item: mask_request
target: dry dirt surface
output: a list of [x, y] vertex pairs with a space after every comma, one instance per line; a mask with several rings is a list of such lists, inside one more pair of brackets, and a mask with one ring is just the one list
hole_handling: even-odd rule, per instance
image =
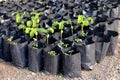
[[[61, 77], [63, 76], [57, 75], [59, 76], [51, 75], [47, 75], [41, 72], [39, 73], [34, 73], [30, 71], [26, 68], [24, 69], [20, 69], [16, 67], [10, 63], [4, 62], [4, 61], [0, 59], [0, 80], [120, 80], [120, 34], [119, 37], [118, 46], [117, 48], [118, 52], [115, 52], [117, 53], [113, 56], [108, 56], [99, 64], [96, 63], [93, 70], [91, 71], [82, 71], [81, 75], [83, 76], [81, 77], [72, 79], [66, 78]], [[119, 31], [120, 33], [120, 29], [119, 27]]]

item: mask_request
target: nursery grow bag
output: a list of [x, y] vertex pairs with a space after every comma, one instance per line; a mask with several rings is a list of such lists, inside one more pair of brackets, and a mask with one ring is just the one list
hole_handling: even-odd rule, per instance
[[[28, 69], [34, 72], [40, 72], [38, 71], [42, 70], [42, 50], [43, 46], [42, 43], [38, 42], [31, 42], [28, 46]], [[37, 44], [38, 44], [38, 47], [35, 47], [32, 45]]]
[[24, 39], [20, 38], [21, 39], [18, 39], [14, 41], [10, 44], [10, 50], [12, 58], [12, 61], [15, 66], [23, 68], [23, 67], [27, 66], [27, 46], [28, 42]]
[[107, 25], [107, 30], [118, 31], [119, 21], [120, 20], [114, 20], [114, 19], [119, 17], [119, 7], [115, 7], [117, 8], [112, 8], [110, 11], [110, 15], [109, 15], [111, 20], [111, 24], [110, 22], [108, 26]]
[[117, 46], [118, 38], [118, 32], [114, 31], [108, 31], [109, 36], [111, 37], [110, 44], [107, 54], [109, 56], [115, 54], [115, 50]]
[[80, 58], [81, 62], [81, 65], [83, 69], [85, 69], [89, 70], [93, 69], [93, 66], [95, 62], [95, 44], [92, 40], [92, 38], [88, 38], [90, 39], [85, 40], [85, 44], [78, 44], [74, 43], [74, 45], [75, 45], [77, 49], [75, 49], [81, 53], [81, 60]]
[[[47, 45], [43, 50], [44, 60], [44, 69], [46, 74], [58, 74], [60, 71], [60, 52], [61, 52], [59, 48], [58, 47], [53, 45], [52, 43], [51, 45]], [[49, 54], [48, 55], [49, 50], [50, 52], [51, 50], [56, 52], [58, 54], [54, 56]]]
[[80, 77], [81, 69], [81, 54], [77, 51], [75, 50], [77, 49], [72, 49], [76, 51], [75, 52], [74, 54], [68, 55], [62, 54], [62, 67], [64, 76], [67, 77], [73, 78], [76, 77]]
[[[11, 42], [7, 39], [10, 39], [6, 36], [3, 36], [3, 59], [6, 61], [12, 61], [10, 49], [10, 44]], [[13, 37], [13, 40], [17, 39], [15, 38], [17, 37]]]
[[[106, 55], [110, 44], [110, 36], [105, 36], [105, 35], [103, 35], [101, 36], [99, 35], [99, 36], [97, 36], [98, 39], [97, 39], [97, 41], [95, 42], [95, 58], [98, 63], [101, 62], [105, 58]], [[98, 37], [99, 37], [99, 38]]]

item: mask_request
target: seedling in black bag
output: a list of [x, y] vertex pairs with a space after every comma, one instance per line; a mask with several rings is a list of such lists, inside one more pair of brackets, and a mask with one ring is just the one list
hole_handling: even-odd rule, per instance
[[19, 12], [15, 12], [11, 14], [14, 15], [15, 15], [15, 20], [17, 24], [21, 23], [22, 20], [26, 14], [26, 12], [21, 13]]
[[82, 43], [82, 39], [78, 38], [77, 37], [74, 41], [77, 43]]
[[87, 33], [85, 33], [84, 29], [85, 25], [86, 27], [94, 23], [94, 19], [92, 17], [88, 17], [88, 18], [82, 15], [78, 15], [78, 19], [77, 22], [81, 27], [81, 35], [83, 36], [87, 36]]
[[65, 44], [64, 42], [60, 40], [60, 42], [58, 43], [60, 47], [62, 47], [66, 48], [70, 45], [69, 44]]
[[54, 23], [53, 21], [52, 28], [54, 28], [55, 30], [57, 24], [59, 27], [61, 40], [62, 40], [62, 38], [63, 30], [65, 26], [63, 25], [68, 24], [68, 21], [60, 21], [62, 22], [55, 21]]
[[51, 54], [49, 55], [54, 56], [58, 54], [54, 51], [49, 51], [48, 54]]
[[54, 29], [53, 28], [49, 28], [45, 29], [46, 28], [40, 28], [39, 32], [45, 33], [46, 35], [46, 39], [47, 45], [49, 41], [48, 40], [50, 36], [50, 33], [54, 33]]
[[74, 53], [74, 50], [69, 50], [68, 52], [64, 53], [66, 56], [71, 55]]
[[77, 22], [81, 27], [81, 34], [82, 36], [86, 36], [86, 33], [84, 31], [84, 27], [89, 25], [89, 23], [87, 19], [86, 20], [85, 16], [81, 15], [78, 15], [78, 19]]
[[13, 40], [13, 36], [10, 36], [8, 39], [9, 43], [10, 42]]

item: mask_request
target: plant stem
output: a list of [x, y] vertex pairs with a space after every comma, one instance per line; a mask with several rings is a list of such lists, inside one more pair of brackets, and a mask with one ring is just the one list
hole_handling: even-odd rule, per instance
[[38, 36], [36, 34], [36, 38], [38, 41]]
[[46, 40], [48, 45], [48, 41], [49, 35], [47, 32], [46, 36]]
[[84, 29], [83, 31], [84, 26], [82, 24], [81, 26], [81, 33], [83, 37], [84, 35]]
[[62, 39], [63, 30], [60, 31], [61, 35], [61, 41]]

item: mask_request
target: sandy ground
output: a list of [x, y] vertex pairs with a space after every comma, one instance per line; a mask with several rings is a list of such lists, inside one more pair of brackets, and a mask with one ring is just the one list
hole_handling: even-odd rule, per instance
[[[51, 75], [47, 75], [41, 72], [39, 73], [34, 73], [30, 71], [26, 68], [24, 69], [20, 69], [16, 67], [10, 63], [4, 62], [4, 61], [0, 59], [0, 80], [120, 80], [120, 35], [119, 38], [117, 51], [118, 50], [114, 56], [108, 56], [99, 64], [96, 63], [93, 70], [91, 71], [82, 71], [81, 75], [83, 76], [81, 77], [72, 79], [64, 78], [58, 75], [59, 76]], [[120, 33], [120, 29], [119, 27], [119, 31]]]

